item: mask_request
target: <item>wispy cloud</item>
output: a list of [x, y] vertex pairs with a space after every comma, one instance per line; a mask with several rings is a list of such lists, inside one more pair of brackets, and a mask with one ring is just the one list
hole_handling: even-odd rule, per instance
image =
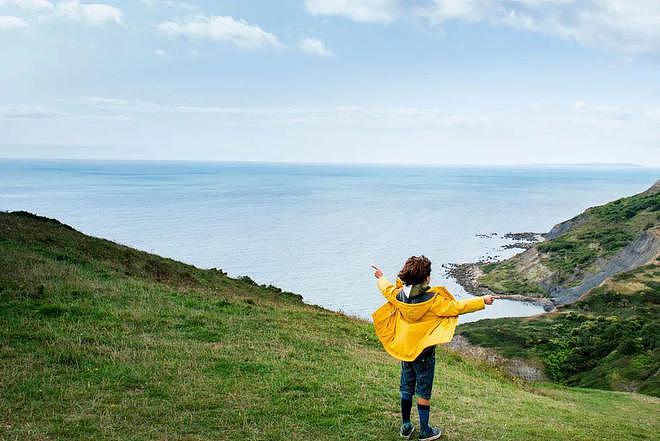
[[198, 7], [190, 3], [182, 1], [174, 0], [141, 0], [145, 5], [151, 9], [175, 9], [188, 11], [190, 12], [198, 10]]
[[[435, 162], [447, 162], [447, 152], [458, 152], [451, 161], [491, 163], [530, 161], [534, 162], [589, 161], [596, 155], [609, 161], [633, 160], [657, 165], [657, 134], [660, 127], [660, 109], [656, 106], [646, 108], [620, 105], [574, 101], [551, 105], [525, 105], [496, 109], [486, 107], [451, 111], [445, 106], [432, 107], [362, 106], [303, 106], [239, 107], [216, 105], [197, 105], [96, 96], [58, 100], [49, 107], [29, 106], [0, 106], [0, 127], [8, 128], [9, 140], [50, 145], [53, 139], [65, 139], [73, 127], [82, 132], [75, 139], [96, 143], [111, 140], [119, 145], [143, 147], [141, 136], [148, 127], [163, 128], [162, 121], [166, 122], [167, 137], [160, 137], [155, 133], [147, 141], [158, 147], [169, 145], [176, 158], [205, 157], [217, 144], [218, 139], [230, 140], [237, 150], [222, 150], [218, 159], [226, 159], [231, 152], [238, 158], [263, 159], [263, 149], [253, 147], [255, 139], [267, 146], [296, 144], [294, 159], [312, 160], [327, 149], [337, 148], [339, 157], [365, 160], [366, 156], [352, 156], [363, 144], [375, 145], [393, 160], [403, 160], [401, 145], [412, 146], [408, 152], [426, 155]], [[124, 155], [107, 148], [104, 153], [117, 159]], [[349, 149], [339, 150], [337, 145], [355, 139]], [[314, 143], [320, 150], [310, 153], [306, 146]], [[152, 158], [162, 158], [155, 149]], [[21, 135], [12, 139], [12, 131]], [[439, 147], [445, 150], [433, 156]], [[278, 152], [273, 158], [282, 159]]]
[[0, 107], [0, 117], [16, 119], [40, 119], [64, 117], [66, 113], [61, 112], [39, 106], [21, 105], [4, 105]]
[[[82, 22], [94, 26], [106, 23], [110, 23], [123, 24], [123, 12], [118, 8], [114, 6], [102, 3], [82, 3], [78, 0], [63, 0], [56, 2], [48, 0], [0, 0], [0, 7], [12, 7], [22, 11], [29, 16], [43, 19], [58, 17]], [[27, 25], [27, 21], [21, 17], [20, 20]]]
[[101, 113], [105, 115], [153, 114], [157, 113], [170, 114], [207, 115], [230, 118], [237, 117], [247, 123], [250, 118], [263, 122], [268, 120], [273, 124], [311, 124], [331, 121], [344, 125], [359, 125], [364, 124], [370, 127], [406, 127], [414, 129], [425, 128], [432, 130], [443, 128], [468, 128], [482, 130], [492, 130], [504, 127], [518, 127], [522, 121], [540, 126], [551, 121], [566, 124], [576, 124], [591, 127], [618, 127], [637, 124], [657, 124], [660, 120], [660, 111], [654, 108], [648, 109], [638, 109], [612, 105], [593, 105], [577, 100], [570, 108], [570, 112], [565, 108], [526, 108], [514, 110], [505, 114], [473, 111], [464, 113], [458, 113], [435, 107], [379, 107], [359, 106], [243, 107], [208, 105], [187, 105], [103, 97], [86, 97], [73, 100], [74, 103], [89, 106], [88, 113]]
[[18, 17], [14, 16], [0, 15], [0, 31], [6, 31], [20, 29], [24, 29], [28, 27], [28, 23], [24, 20]]
[[358, 22], [377, 23], [388, 23], [394, 21], [398, 13], [398, 0], [305, 0], [305, 7], [308, 13], [317, 16], [336, 16], [345, 17]]
[[0, 119], [19, 120], [36, 120], [57, 119], [80, 120], [117, 121], [125, 121], [133, 118], [124, 112], [71, 112], [59, 110], [44, 106], [18, 104], [20, 105], [0, 105]]
[[106, 23], [111, 23], [122, 24], [123, 18], [123, 13], [119, 8], [105, 4], [97, 3], [81, 3], [77, 0], [67, 0], [58, 2], [55, 11], [55, 15], [60, 16], [75, 20], [84, 22], [90, 25], [98, 25]]
[[455, 21], [467, 23], [487, 23], [491, 25], [508, 27], [521, 31], [539, 33], [576, 41], [584, 46], [605, 48], [625, 53], [649, 53], [660, 52], [660, 2], [656, 0], [507, 0], [423, 0], [408, 2], [401, 0], [306, 0], [305, 5], [307, 12], [315, 16], [340, 16], [359, 22], [391, 23], [396, 20], [417, 18], [425, 20], [434, 26], [441, 26], [448, 22]]
[[278, 48], [283, 46], [279, 39], [273, 34], [264, 30], [258, 26], [250, 24], [244, 20], [237, 20], [229, 16], [195, 16], [182, 21], [169, 21], [161, 23], [156, 26], [160, 31], [168, 35], [229, 42], [239, 47], [247, 49]]
[[54, 6], [52, 2], [48, 0], [0, 0], [0, 7], [5, 6], [13, 6], [21, 9], [34, 11], [39, 10], [53, 10]]
[[81, 100], [77, 100], [85, 104], [89, 104], [89, 105], [101, 107], [106, 106], [117, 106], [126, 105], [130, 103], [130, 101], [122, 99], [116, 98], [101, 97], [95, 96], [87, 97]]
[[431, 5], [417, 9], [416, 13], [437, 24], [453, 20], [468, 22], [486, 22], [491, 24], [511, 27], [523, 31], [536, 32], [574, 40], [586, 46], [603, 47], [623, 52], [639, 53], [660, 51], [660, 3], [656, 0], [588, 0], [582, 1], [560, 0], [472, 0], [468, 1], [452, 0], [435, 0]]
[[305, 38], [299, 42], [298, 48], [307, 54], [322, 57], [328, 57], [332, 56], [331, 50], [330, 52], [322, 41], [315, 38]]

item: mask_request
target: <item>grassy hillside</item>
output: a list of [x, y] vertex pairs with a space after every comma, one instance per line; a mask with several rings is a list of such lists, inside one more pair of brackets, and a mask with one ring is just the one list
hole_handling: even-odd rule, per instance
[[633, 390], [660, 397], [660, 298], [660, 264], [650, 264], [632, 271], [615, 276], [570, 306], [560, 307], [556, 312], [531, 318], [486, 320], [461, 326], [460, 332], [474, 344], [494, 348], [508, 356], [520, 356], [538, 360], [543, 363], [547, 375], [554, 380], [571, 385], [619, 390]]
[[[216, 270], [202, 270], [81, 234], [57, 222], [21, 213], [0, 213], [0, 440], [118, 440], [218, 440], [233, 439], [306, 440], [398, 440], [398, 364], [381, 350], [369, 323], [301, 303], [299, 297], [243, 279], [233, 279]], [[447, 440], [596, 440], [655, 439], [660, 430], [660, 401], [644, 395], [569, 388], [550, 384], [531, 385], [511, 380], [495, 371], [439, 350], [432, 419], [448, 428]]]
[[545, 296], [549, 294], [549, 289], [556, 286], [569, 287], [579, 284], [585, 274], [598, 271], [603, 263], [637, 238], [644, 232], [660, 225], [660, 186], [654, 186], [652, 189], [634, 196], [623, 198], [601, 206], [590, 208], [575, 218], [568, 221], [566, 230], [549, 240], [535, 245], [529, 250], [504, 261], [482, 265], [481, 269], [484, 273], [478, 280], [479, 284], [499, 293]]

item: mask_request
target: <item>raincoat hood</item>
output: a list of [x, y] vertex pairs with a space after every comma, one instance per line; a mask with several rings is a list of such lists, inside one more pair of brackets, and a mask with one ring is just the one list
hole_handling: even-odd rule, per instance
[[423, 295], [431, 294], [428, 300], [414, 303], [403, 302], [396, 297], [405, 298], [404, 285], [398, 278], [395, 285], [382, 276], [378, 281], [378, 287], [388, 301], [372, 314], [376, 334], [388, 353], [399, 360], [406, 361], [413, 361], [426, 347], [449, 342], [453, 337], [459, 314], [471, 312], [485, 308], [483, 298], [478, 297], [462, 300], [457, 300], [442, 286], [430, 287]]
[[[431, 294], [431, 297], [427, 300], [419, 302], [411, 303], [395, 298], [396, 304], [403, 318], [411, 322], [419, 321], [429, 310], [432, 306], [437, 291], [427, 286], [425, 291], [409, 297], [410, 298], [418, 297], [426, 293]], [[403, 289], [406, 288], [401, 286], [401, 282], [397, 280], [397, 288], [404, 296]], [[396, 296], [401, 298], [401, 295]]]
[[430, 291], [430, 287], [425, 284], [414, 284], [412, 285], [404, 285], [402, 291], [405, 298], [415, 298], [423, 295]]

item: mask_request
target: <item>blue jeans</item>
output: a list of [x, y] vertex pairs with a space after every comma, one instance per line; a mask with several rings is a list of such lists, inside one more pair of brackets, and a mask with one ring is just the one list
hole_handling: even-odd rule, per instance
[[413, 395], [429, 400], [431, 395], [434, 377], [435, 359], [435, 345], [426, 349], [412, 362], [401, 361], [401, 376], [400, 391], [402, 399], [412, 399]]

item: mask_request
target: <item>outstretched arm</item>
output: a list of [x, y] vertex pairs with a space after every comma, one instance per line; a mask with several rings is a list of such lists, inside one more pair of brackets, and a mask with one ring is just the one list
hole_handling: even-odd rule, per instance
[[377, 279], [377, 285], [379, 289], [388, 302], [392, 302], [396, 297], [396, 286], [384, 277], [382, 270], [376, 266], [372, 265], [371, 266], [374, 270], [374, 275]]
[[455, 316], [477, 311], [485, 308], [485, 305], [491, 305], [496, 297], [489, 295], [460, 300], [447, 300], [443, 302], [436, 302], [433, 307], [433, 312], [437, 315], [442, 317]]

